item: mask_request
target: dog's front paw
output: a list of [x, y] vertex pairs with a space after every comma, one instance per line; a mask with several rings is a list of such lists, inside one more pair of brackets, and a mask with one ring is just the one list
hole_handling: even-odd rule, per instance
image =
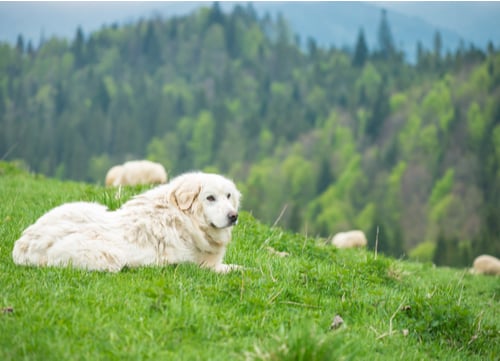
[[245, 268], [239, 265], [231, 264], [219, 264], [214, 267], [215, 272], [220, 273], [228, 273], [232, 271], [239, 270], [243, 270], [241, 269]]

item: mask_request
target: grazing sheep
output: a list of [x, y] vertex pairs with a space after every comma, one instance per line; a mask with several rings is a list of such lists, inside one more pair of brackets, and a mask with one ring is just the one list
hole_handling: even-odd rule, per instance
[[123, 167], [120, 165], [118, 165], [111, 168], [110, 168], [106, 175], [105, 182], [106, 186], [110, 186], [114, 185], [115, 181], [120, 177], [123, 170]]
[[161, 184], [167, 182], [167, 174], [164, 168], [161, 164], [145, 160], [138, 160], [126, 162], [122, 165], [112, 167], [108, 172], [106, 178], [106, 185], [111, 186], [128, 185], [151, 184]]
[[344, 248], [365, 247], [367, 244], [367, 240], [365, 235], [363, 231], [357, 230], [350, 230], [352, 231], [342, 232], [338, 233], [332, 238], [331, 243], [338, 248]]
[[473, 263], [473, 273], [479, 274], [492, 275], [500, 275], [500, 260], [494, 256], [486, 255], [481, 255], [476, 258]]

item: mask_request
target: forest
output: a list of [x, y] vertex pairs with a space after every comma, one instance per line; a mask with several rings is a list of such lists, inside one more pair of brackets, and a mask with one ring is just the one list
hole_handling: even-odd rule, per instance
[[16, 46], [0, 42], [0, 160], [17, 161], [31, 171], [52, 177], [102, 184], [108, 168], [126, 160], [146, 158], [163, 164], [171, 177], [192, 169], [224, 173], [235, 180], [243, 193], [243, 207], [261, 221], [302, 233], [325, 238], [345, 229], [362, 229], [368, 236], [369, 246], [389, 255], [433, 262], [438, 265], [465, 266], [480, 252], [500, 256], [500, 53], [491, 42], [486, 51], [465, 43], [454, 52], [446, 51], [438, 31], [431, 50], [416, 43], [417, 64], [407, 63], [383, 11], [378, 28], [378, 47], [369, 50], [362, 27], [352, 48], [321, 47], [312, 39], [299, 39], [282, 16], [258, 16], [251, 4], [237, 5], [227, 14], [215, 2], [190, 14], [166, 19], [159, 16], [124, 25], [110, 25], [88, 35], [77, 27], [74, 39], [44, 38], [36, 46], [19, 36]]

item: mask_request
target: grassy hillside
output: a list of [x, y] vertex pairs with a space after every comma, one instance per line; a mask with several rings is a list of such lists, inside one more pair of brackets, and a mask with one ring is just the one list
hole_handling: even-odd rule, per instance
[[[14, 266], [11, 257], [12, 246], [24, 228], [52, 207], [67, 201], [86, 200], [103, 202], [114, 208], [141, 189], [127, 189], [120, 201], [115, 199], [113, 191], [81, 183], [63, 182], [25, 173], [10, 164], [0, 163], [0, 191], [2, 202], [0, 209], [0, 360], [336, 360], [430, 360], [495, 360], [500, 354], [500, 283], [498, 278], [471, 275], [464, 269], [435, 268], [430, 264], [418, 264], [389, 258], [362, 250], [336, 250], [318, 240], [264, 226], [247, 213], [242, 214], [241, 221], [235, 228], [234, 239], [228, 250], [227, 261], [248, 266], [245, 271], [221, 275], [190, 265], [126, 270], [118, 274], [88, 272], [69, 269], [42, 269]], [[332, 319], [338, 314], [344, 322], [339, 328], [331, 329]], [[283, 258], [269, 251], [269, 247], [291, 254]]]

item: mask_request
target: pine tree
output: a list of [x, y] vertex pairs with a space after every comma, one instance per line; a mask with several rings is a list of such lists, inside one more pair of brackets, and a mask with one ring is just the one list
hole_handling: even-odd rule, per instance
[[423, 68], [425, 64], [425, 51], [421, 42], [422, 41], [417, 41], [416, 50], [416, 60], [418, 68]]
[[367, 59], [368, 55], [368, 49], [363, 29], [361, 28], [359, 31], [354, 54], [352, 62], [353, 66], [359, 67], [363, 67]]
[[378, 32], [378, 39], [380, 55], [382, 59], [386, 60], [390, 59], [394, 56], [396, 52], [393, 38], [392, 34], [387, 17], [387, 11], [383, 8], [381, 15], [381, 21], [379, 25]]
[[441, 35], [439, 31], [436, 31], [434, 37], [434, 55], [437, 61], [440, 61], [442, 57], [442, 40]]
[[223, 25], [224, 23], [224, 15], [220, 7], [219, 2], [214, 2], [211, 9], [210, 8], [210, 13], [208, 21], [208, 27], [213, 24], [219, 24]]
[[433, 263], [434, 263], [439, 266], [445, 264], [446, 264], [447, 259], [447, 255], [450, 250], [449, 244], [448, 240], [444, 237], [442, 233], [440, 233], [437, 239], [436, 248], [434, 252], [433, 259]]
[[157, 35], [153, 21], [148, 22], [148, 23], [146, 32], [143, 39], [143, 44], [142, 49], [143, 53], [151, 66], [156, 66], [160, 62], [161, 58], [161, 45], [158, 39]]
[[33, 45], [31, 41], [32, 40], [28, 41], [27, 50], [26, 50], [28, 54], [28, 55], [33, 56], [34, 56], [35, 52]]
[[22, 35], [20, 33], [17, 38], [16, 47], [16, 48], [20, 54], [24, 53], [25, 48], [24, 45], [24, 39]]
[[314, 59], [316, 56], [318, 51], [318, 47], [316, 42], [314, 38], [310, 37], [308, 37], [307, 40], [307, 44], [308, 54]]
[[434, 48], [433, 61], [435, 70], [439, 70], [441, 66], [442, 58], [442, 40], [441, 35], [439, 31], [436, 31], [434, 37]]
[[376, 139], [379, 135], [384, 123], [390, 112], [389, 100], [388, 99], [389, 97], [387, 93], [386, 87], [385, 80], [380, 84], [377, 94], [373, 108], [372, 113], [368, 120], [366, 128], [366, 132], [372, 139]]
[[84, 57], [84, 37], [83, 32], [81, 27], [78, 27], [77, 30], [75, 39], [73, 43], [72, 49], [75, 59], [75, 63], [77, 67], [80, 67], [84, 65], [86, 61]]

